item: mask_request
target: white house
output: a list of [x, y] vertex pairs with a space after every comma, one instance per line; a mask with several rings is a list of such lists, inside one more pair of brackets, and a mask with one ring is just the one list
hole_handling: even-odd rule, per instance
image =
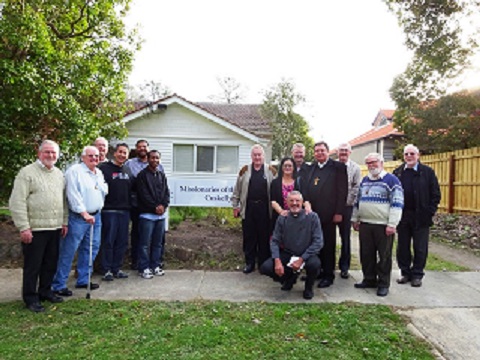
[[133, 150], [138, 139], [146, 139], [150, 145], [150, 150], [158, 150], [161, 154], [161, 162], [165, 170], [172, 195], [172, 205], [187, 206], [230, 206], [230, 197], [240, 167], [251, 162], [250, 151], [252, 145], [258, 143], [264, 146], [266, 153], [266, 159], [271, 159], [271, 134], [269, 121], [260, 116], [259, 105], [194, 103], [175, 94], [138, 108], [126, 115], [123, 119], [130, 135], [124, 140]]

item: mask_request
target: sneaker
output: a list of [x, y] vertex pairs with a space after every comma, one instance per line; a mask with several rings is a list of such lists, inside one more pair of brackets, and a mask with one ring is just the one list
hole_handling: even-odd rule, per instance
[[138, 274], [144, 279], [152, 279], [153, 277], [153, 275], [150, 269], [147, 268], [142, 272]]
[[119, 279], [123, 279], [128, 278], [129, 275], [121, 270], [117, 271], [119, 272], [113, 274], [114, 277]]
[[103, 277], [102, 280], [105, 281], [113, 281], [114, 279], [114, 277], [111, 271], [107, 271]]
[[165, 274], [164, 270], [160, 267], [156, 267], [154, 270], [154, 275], [157, 276], [161, 276], [165, 275]]

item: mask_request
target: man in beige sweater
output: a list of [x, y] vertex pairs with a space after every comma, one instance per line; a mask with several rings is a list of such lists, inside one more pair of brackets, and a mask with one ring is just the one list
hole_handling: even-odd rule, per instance
[[65, 196], [64, 192], [65, 184], [63, 173], [55, 165], [59, 152], [59, 145], [52, 141], [44, 140], [39, 148], [37, 161], [21, 169], [15, 180], [13, 190], [10, 198], [9, 205], [13, 221], [20, 232], [20, 236], [24, 258], [22, 296], [27, 308], [34, 312], [44, 312], [45, 308], [39, 302], [46, 300], [54, 303], [63, 302], [62, 298], [55, 295], [51, 289], [52, 280], [56, 271], [60, 236], [66, 237], [67, 229], [67, 216]]

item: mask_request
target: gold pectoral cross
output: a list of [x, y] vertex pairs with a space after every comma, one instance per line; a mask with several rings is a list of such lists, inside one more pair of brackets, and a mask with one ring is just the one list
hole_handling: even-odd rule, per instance
[[318, 177], [314, 179], [314, 186], [317, 186], [317, 184], [320, 179], [320, 177], [319, 179]]

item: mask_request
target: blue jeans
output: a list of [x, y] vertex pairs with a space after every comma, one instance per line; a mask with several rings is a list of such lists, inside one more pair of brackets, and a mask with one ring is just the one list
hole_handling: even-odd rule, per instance
[[160, 266], [160, 257], [162, 249], [162, 240], [165, 230], [165, 219], [157, 220], [151, 220], [140, 217], [139, 222], [139, 235], [138, 270], [141, 272], [148, 268], [153, 269]]
[[[80, 215], [70, 211], [68, 221], [68, 232], [66, 238], [60, 240], [59, 256], [56, 273], [52, 285], [52, 290], [57, 291], [67, 288], [68, 277], [71, 270], [72, 264], [75, 254], [78, 249], [77, 264], [78, 277], [76, 285], [85, 285], [88, 283], [89, 271], [91, 275], [92, 268], [89, 265], [90, 239], [90, 231], [91, 225], [84, 220]], [[98, 252], [100, 244], [101, 220], [100, 213], [96, 213], [95, 217], [94, 232], [92, 246], [92, 264]]]
[[119, 271], [122, 266], [124, 258], [128, 245], [128, 238], [129, 222], [130, 216], [129, 211], [102, 211], [102, 266], [105, 271], [110, 271], [115, 274]]

